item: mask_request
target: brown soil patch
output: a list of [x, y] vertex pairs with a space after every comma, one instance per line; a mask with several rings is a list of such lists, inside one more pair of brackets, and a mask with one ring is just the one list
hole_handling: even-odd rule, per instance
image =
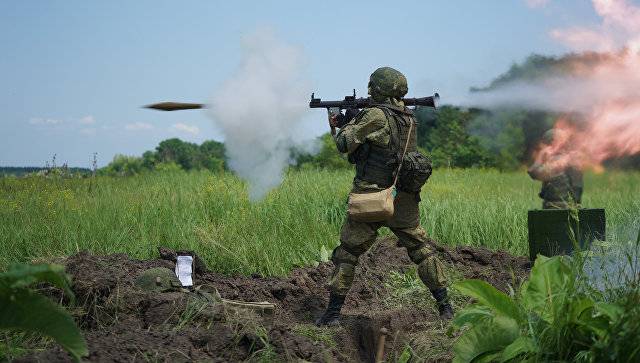
[[[322, 263], [317, 267], [298, 268], [285, 278], [226, 276], [211, 272], [201, 272], [195, 276], [195, 283], [217, 290], [223, 298], [250, 301], [267, 301], [277, 305], [273, 316], [259, 316], [251, 312], [231, 311], [209, 304], [196, 292], [147, 293], [134, 288], [133, 281], [142, 271], [151, 267], [175, 267], [171, 261], [161, 259], [144, 261], [134, 260], [123, 254], [100, 256], [82, 253], [69, 257], [66, 261], [67, 270], [73, 277], [73, 289], [83, 309], [77, 317], [89, 345], [90, 356], [85, 360], [99, 362], [161, 361], [210, 361], [215, 362], [256, 361], [367, 362], [372, 361], [380, 328], [385, 327], [390, 331], [386, 345], [387, 358], [391, 361], [407, 349], [413, 350], [414, 361], [445, 361], [451, 358], [450, 346], [453, 338], [444, 334], [447, 325], [439, 320], [432, 300], [423, 288], [398, 299], [395, 285], [389, 283], [390, 274], [411, 276], [413, 265], [403, 249], [397, 248], [392, 237], [380, 239], [370, 251], [361, 257], [354, 285], [343, 310], [344, 318], [340, 328], [315, 328], [312, 323], [322, 312], [329, 298], [324, 286], [332, 268], [331, 263]], [[505, 291], [527, 274], [530, 266], [526, 258], [479, 248], [459, 247], [444, 250], [442, 256], [454, 278], [480, 278]], [[69, 356], [58, 347], [23, 359], [21, 361], [70, 361]], [[454, 297], [454, 303], [461, 304], [465, 302]]]

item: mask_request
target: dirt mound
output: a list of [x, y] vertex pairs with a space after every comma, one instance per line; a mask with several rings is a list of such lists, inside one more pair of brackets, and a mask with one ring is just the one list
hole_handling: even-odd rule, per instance
[[[97, 256], [82, 252], [66, 259], [67, 270], [74, 278], [73, 288], [83, 309], [77, 316], [88, 343], [91, 354], [87, 361], [114, 362], [139, 360], [168, 361], [333, 361], [337, 362], [372, 361], [380, 329], [385, 326], [390, 332], [386, 345], [387, 358], [392, 360], [408, 348], [416, 360], [440, 361], [450, 359], [451, 338], [445, 335], [446, 325], [439, 320], [430, 295], [415, 276], [415, 268], [404, 250], [395, 247], [395, 239], [388, 237], [379, 240], [371, 250], [361, 257], [356, 279], [343, 309], [344, 318], [340, 328], [316, 328], [312, 323], [322, 312], [329, 298], [324, 286], [332, 268], [331, 263], [322, 263], [317, 268], [298, 268], [285, 278], [226, 276], [215, 273], [198, 271], [194, 282], [204, 286], [201, 290], [218, 291], [223, 298], [247, 301], [268, 301], [276, 305], [273, 315], [259, 315], [253, 311], [229, 309], [220, 304], [212, 304], [206, 294], [192, 291], [156, 293], [140, 291], [132, 283], [142, 271], [152, 267], [174, 268], [173, 262], [161, 259], [144, 261], [134, 260], [123, 254]], [[459, 247], [452, 249], [443, 249], [442, 256], [453, 279], [468, 278], [483, 279], [504, 290], [528, 274], [529, 264], [526, 258], [477, 248]], [[23, 361], [70, 361], [69, 356], [58, 347], [27, 358]], [[460, 305], [465, 302], [454, 297], [454, 304]]]

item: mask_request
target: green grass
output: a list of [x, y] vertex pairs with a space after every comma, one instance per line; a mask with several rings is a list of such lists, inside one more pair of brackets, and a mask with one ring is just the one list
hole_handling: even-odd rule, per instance
[[[137, 258], [156, 257], [156, 245], [196, 250], [213, 270], [229, 273], [284, 275], [294, 266], [307, 265], [321, 258], [322, 247], [331, 250], [338, 242], [339, 230], [345, 215], [345, 204], [353, 173], [349, 171], [322, 171], [306, 170], [290, 172], [282, 185], [261, 201], [253, 203], [248, 200], [246, 185], [232, 175], [218, 175], [205, 172], [160, 172], [125, 178], [98, 177], [94, 182], [89, 179], [0, 178], [0, 270], [10, 263], [55, 258], [88, 249], [96, 253], [125, 252]], [[539, 207], [539, 183], [530, 180], [525, 173], [500, 173], [496, 171], [468, 169], [464, 170], [436, 170], [422, 193], [422, 224], [430, 235], [445, 244], [484, 246], [494, 249], [505, 249], [520, 255], [527, 254], [526, 210]], [[588, 174], [585, 181], [585, 207], [606, 207], [608, 234], [637, 232], [640, 215], [640, 173], [608, 172], [600, 175]]]

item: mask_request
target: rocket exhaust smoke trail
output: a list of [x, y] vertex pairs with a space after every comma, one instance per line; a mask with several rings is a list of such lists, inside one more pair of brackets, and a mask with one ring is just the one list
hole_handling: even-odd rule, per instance
[[305, 72], [306, 61], [302, 50], [278, 40], [272, 31], [261, 30], [243, 38], [244, 53], [242, 62], [232, 78], [228, 79], [213, 97], [208, 112], [223, 134], [229, 165], [240, 177], [248, 181], [250, 200], [256, 200], [262, 198], [282, 181], [284, 171], [290, 162], [290, 148], [295, 145], [296, 131], [307, 111], [308, 91], [311, 87]]
[[[547, 146], [540, 146], [534, 157], [538, 162], [553, 159], [553, 164], [559, 168], [570, 165], [582, 169], [589, 168], [602, 171], [602, 163], [609, 159], [640, 153], [640, 8], [624, 0], [592, 0], [595, 10], [602, 19], [602, 23], [596, 29], [576, 28], [553, 30], [551, 36], [566, 45], [574, 52], [584, 52], [575, 57], [568, 57], [567, 67], [563, 74], [549, 74], [533, 82], [513, 82], [496, 90], [472, 95], [470, 105], [482, 107], [496, 107], [513, 106], [548, 110], [567, 115], [559, 118], [554, 128], [564, 130], [560, 134], [565, 135]], [[572, 121], [570, 115], [578, 115], [579, 121]], [[579, 62], [580, 57], [593, 61]]]

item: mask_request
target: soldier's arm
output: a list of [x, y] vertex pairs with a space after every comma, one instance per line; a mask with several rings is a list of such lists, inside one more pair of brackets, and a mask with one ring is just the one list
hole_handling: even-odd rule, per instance
[[538, 163], [534, 163], [527, 171], [530, 177], [535, 180], [542, 180], [542, 173], [543, 165]]
[[533, 179], [541, 181], [547, 181], [562, 174], [564, 172], [553, 165], [552, 161], [545, 163], [535, 163], [528, 169], [528, 173]]
[[375, 138], [386, 135], [388, 140], [388, 124], [383, 111], [377, 108], [367, 108], [362, 111], [352, 120], [342, 128], [341, 128], [336, 137], [336, 145], [338, 150], [342, 153], [351, 153], [373, 136]]

